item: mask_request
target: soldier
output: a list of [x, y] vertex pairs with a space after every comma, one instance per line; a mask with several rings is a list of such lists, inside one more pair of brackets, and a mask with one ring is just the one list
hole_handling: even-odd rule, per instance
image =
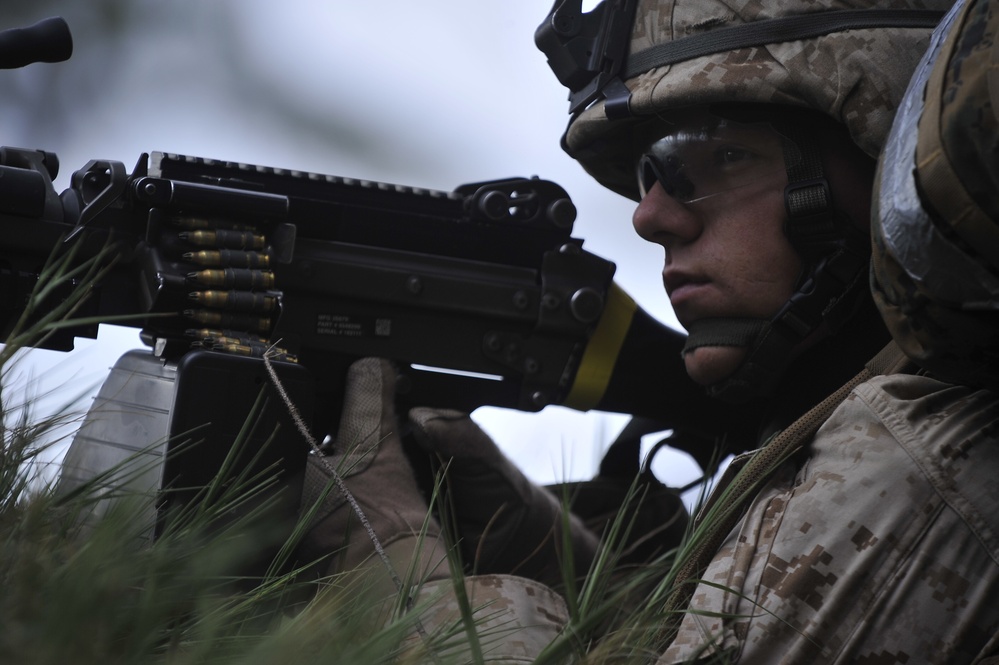
[[[556, 8], [536, 37], [561, 81], [570, 88], [573, 115], [562, 144], [600, 183], [639, 202], [632, 222], [640, 236], [665, 248], [663, 283], [679, 319], [690, 333], [683, 357], [688, 376], [721, 402], [751, 405], [759, 438], [733, 447], [754, 450], [734, 462], [701, 532], [703, 545], [682, 562], [650, 642], [624, 644], [636, 653], [653, 648], [662, 664], [712, 657], [734, 662], [843, 663], [980, 662], [999, 650], [999, 494], [991, 476], [999, 464], [999, 234], [996, 190], [995, 31], [999, 16], [996, 0], [959, 1], [930, 37], [951, 3], [943, 0], [873, 0], [860, 9], [840, 0], [647, 0], [607, 4], [604, 9], [584, 17]], [[552, 564], [559, 554], [550, 543], [569, 535], [576, 570], [586, 567], [601, 548], [594, 535], [550, 494], [528, 482], [463, 415], [417, 408], [408, 417], [420, 442], [451, 462], [456, 481], [456, 524], [488, 562], [464, 582], [481, 619], [482, 649], [503, 661], [537, 656], [569, 622]], [[414, 571], [424, 599], [451, 592], [445, 549], [400, 448], [391, 401], [393, 374], [385, 363], [364, 360], [353, 368], [339, 442], [365, 442], [333, 454], [395, 568]], [[327, 498], [309, 541], [315, 552], [339, 552], [336, 570], [358, 567], [384, 576], [368, 538], [347, 535], [350, 514], [341, 498]], [[571, 38], [591, 36], [611, 69], [589, 72], [590, 53]], [[447, 596], [424, 619], [437, 626], [458, 603]]]

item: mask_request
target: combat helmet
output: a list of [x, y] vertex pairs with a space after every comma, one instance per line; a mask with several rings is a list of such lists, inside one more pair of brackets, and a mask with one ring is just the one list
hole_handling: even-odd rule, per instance
[[[580, 0], [559, 0], [534, 36], [560, 82], [570, 89], [570, 121], [561, 144], [601, 185], [638, 201], [633, 133], [662, 114], [686, 107], [799, 108], [846, 127], [854, 144], [873, 158], [879, 155], [910, 77], [928, 45], [930, 35], [953, 0], [644, 0], [605, 0], [588, 13], [582, 13]], [[859, 231], [835, 209], [809, 127], [790, 124], [779, 128], [801, 152], [793, 171], [788, 165], [786, 235], [807, 264], [795, 293], [770, 321], [711, 319], [689, 329], [688, 348], [709, 344], [748, 347], [747, 360], [734, 376], [708, 390], [732, 402], [744, 402], [772, 392], [790, 359], [791, 349], [820, 328], [834, 331], [841, 327], [865, 293], [870, 252], [867, 229]]]
[[996, 196], [999, 166], [999, 50], [995, 46], [999, 23], [994, 1], [966, 0], [957, 3], [935, 31], [926, 55], [912, 78], [883, 151], [876, 183], [871, 286], [874, 300], [890, 332], [906, 355], [937, 377], [947, 381], [999, 391], [999, 200]]

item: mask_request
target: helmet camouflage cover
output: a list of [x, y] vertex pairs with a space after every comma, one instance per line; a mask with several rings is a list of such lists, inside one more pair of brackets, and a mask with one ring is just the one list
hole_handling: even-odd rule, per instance
[[[658, 46], [754, 23], [765, 29], [766, 21], [803, 15], [828, 16], [833, 12], [859, 9], [856, 1], [846, 0], [639, 0], [623, 77], [630, 92], [630, 118], [609, 121], [603, 100], [589, 106], [570, 123], [564, 142], [567, 151], [604, 186], [637, 200], [632, 154], [618, 135], [636, 121], [673, 108], [716, 103], [757, 103], [791, 105], [820, 111], [845, 124], [857, 145], [874, 158], [879, 153], [908, 82], [928, 43], [931, 29], [924, 27], [852, 27], [805, 39], [781, 41], [782, 37], [765, 37], [762, 44], [707, 54], [642, 71], [642, 56]], [[870, 0], [860, 10], [947, 10], [953, 0]]]
[[995, 40], [999, 29], [999, 4], [994, 0], [968, 0], [941, 25], [903, 103], [879, 167], [871, 283], [874, 298], [893, 337], [909, 357], [946, 380], [999, 390], [999, 200], [999, 162], [999, 52]]

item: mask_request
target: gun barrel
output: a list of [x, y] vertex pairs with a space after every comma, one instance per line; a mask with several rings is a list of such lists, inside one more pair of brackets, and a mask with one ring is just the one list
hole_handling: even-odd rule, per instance
[[0, 69], [10, 69], [19, 68], [37, 62], [53, 63], [65, 61], [71, 57], [73, 48], [72, 38], [68, 25], [61, 17], [46, 18], [30, 27], [11, 29], [0, 32]]

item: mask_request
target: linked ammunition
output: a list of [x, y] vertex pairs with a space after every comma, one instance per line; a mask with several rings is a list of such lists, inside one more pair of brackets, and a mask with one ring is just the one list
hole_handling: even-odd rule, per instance
[[270, 312], [276, 310], [277, 298], [271, 295], [248, 291], [220, 290], [190, 292], [187, 298], [191, 301], [209, 308], [234, 310], [246, 312]]
[[253, 290], [267, 290], [275, 288], [275, 279], [273, 271], [263, 270], [254, 270], [235, 268], [225, 268], [223, 269], [209, 269], [188, 273], [187, 277], [188, 281], [205, 286], [219, 288]]
[[251, 269], [267, 268], [270, 264], [270, 258], [268, 254], [259, 252], [248, 252], [226, 249], [218, 250], [203, 250], [195, 252], [188, 252], [183, 255], [184, 260], [199, 265], [217, 267], [227, 267]]
[[266, 331], [270, 330], [272, 323], [270, 318], [203, 309], [192, 309], [183, 311], [186, 317], [202, 325], [217, 327], [244, 329], [248, 331]]
[[266, 240], [264, 235], [246, 231], [215, 229], [213, 230], [197, 230], [179, 233], [179, 237], [186, 242], [198, 246], [242, 250], [264, 250]]

